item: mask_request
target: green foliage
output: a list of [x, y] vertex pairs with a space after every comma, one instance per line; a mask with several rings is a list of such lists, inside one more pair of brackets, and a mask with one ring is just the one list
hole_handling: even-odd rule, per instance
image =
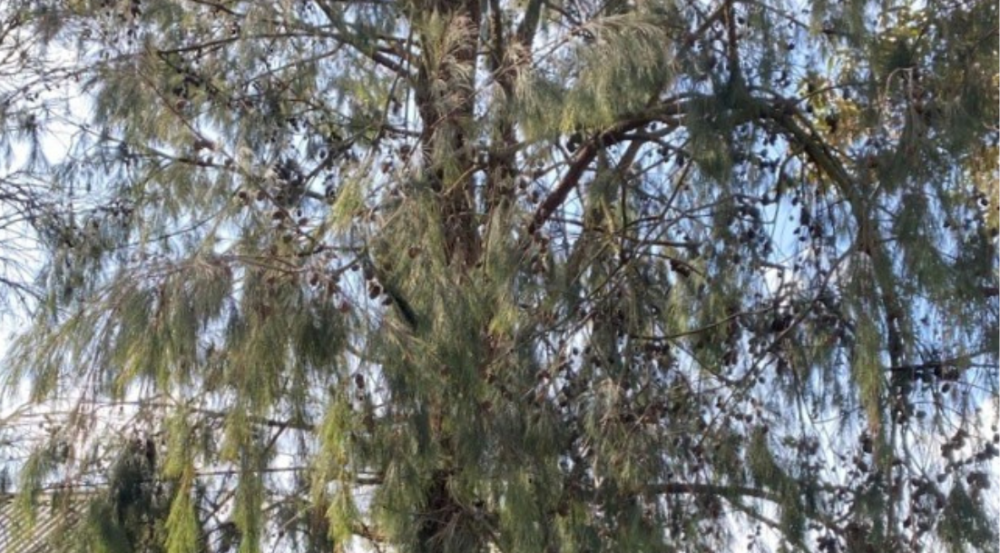
[[[946, 517], [941, 521], [942, 529], [942, 539], [949, 551], [959, 552], [968, 550], [968, 546], [985, 551], [997, 549], [997, 536], [995, 528], [977, 506], [977, 502], [981, 500], [981, 484], [973, 479], [973, 492], [971, 496], [963, 484], [956, 484], [950, 492], [946, 501]], [[977, 473], [981, 479], [983, 473]]]
[[0, 262], [30, 239], [38, 266], [32, 324], [20, 332], [2, 372], [4, 393], [30, 388], [29, 413], [50, 411], [37, 434], [0, 426], [0, 444], [16, 444], [22, 514], [29, 519], [38, 494], [51, 487], [94, 489], [78, 550], [183, 553], [288, 551], [734, 551], [775, 542], [786, 550], [907, 552], [912, 547], [990, 550], [997, 504], [985, 501], [989, 462], [999, 454], [983, 408], [997, 388], [997, 146], [998, 92], [995, 3], [815, 2], [798, 9], [721, 1], [503, 2], [54, 0], [0, 8], [0, 145], [11, 151], [0, 167], [0, 232], [26, 237], [0, 245]]
[[189, 495], [190, 491], [182, 488], [175, 498], [165, 525], [167, 535], [166, 542], [166, 552], [171, 553], [197, 553], [201, 552], [200, 543], [200, 529], [195, 510]]

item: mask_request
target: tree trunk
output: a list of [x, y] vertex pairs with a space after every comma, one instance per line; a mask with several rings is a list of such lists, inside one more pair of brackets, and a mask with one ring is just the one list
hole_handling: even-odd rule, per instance
[[[477, 224], [474, 174], [478, 171], [474, 132], [474, 97], [481, 12], [478, 0], [434, 0], [414, 17], [439, 20], [439, 25], [422, 23], [414, 27], [424, 30], [419, 39], [425, 56], [419, 68], [417, 90], [417, 108], [423, 124], [421, 135], [424, 177], [440, 203], [440, 223], [445, 243], [445, 257], [459, 278], [477, 263], [481, 248]], [[445, 424], [447, 395], [442, 389], [431, 402], [431, 437], [440, 447], [439, 464], [425, 487], [424, 511], [419, 514], [418, 551], [433, 553], [453, 550], [449, 533], [455, 530], [463, 511], [450, 492], [450, 480], [455, 473], [452, 441]], [[484, 550], [485, 542], [471, 547], [465, 542], [464, 549], [470, 551]], [[436, 30], [439, 34], [429, 34], [428, 29]]]

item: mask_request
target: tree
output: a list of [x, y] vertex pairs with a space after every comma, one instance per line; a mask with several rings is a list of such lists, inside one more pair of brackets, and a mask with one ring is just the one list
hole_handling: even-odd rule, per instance
[[779, 550], [830, 551], [992, 550], [997, 536], [986, 495], [996, 438], [997, 348], [997, 7], [995, 3], [815, 2], [799, 7], [742, 1], [547, 2], [409, 1], [36, 0], [18, 10], [44, 33], [49, 47], [72, 51], [89, 108], [54, 117], [37, 109], [31, 125], [76, 124], [66, 160], [34, 171], [36, 178], [59, 183], [66, 215], [48, 222], [44, 302], [11, 356], [7, 382], [30, 381], [33, 398], [71, 406], [20, 469], [20, 490], [92, 484], [100, 490], [83, 550], [258, 551], [269, 543], [286, 550], [501, 551], [720, 551], [773, 543]]

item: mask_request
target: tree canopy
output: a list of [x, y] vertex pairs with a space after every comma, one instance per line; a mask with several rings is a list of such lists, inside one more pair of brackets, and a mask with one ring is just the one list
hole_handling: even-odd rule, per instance
[[32, 325], [21, 333], [2, 371], [6, 390], [30, 387], [30, 410], [49, 411], [37, 433], [0, 426], [0, 438], [26, 517], [39, 490], [87, 494], [89, 505], [70, 545], [87, 552], [368, 551], [431, 552], [682, 551], [997, 551], [997, 504], [987, 501], [997, 458], [998, 322], [998, 5], [989, 1], [523, 0], [33, 0], [0, 6], [1, 111], [0, 227], [22, 237], [0, 245], [0, 261], [28, 242], [38, 279], [0, 281], [32, 294]]

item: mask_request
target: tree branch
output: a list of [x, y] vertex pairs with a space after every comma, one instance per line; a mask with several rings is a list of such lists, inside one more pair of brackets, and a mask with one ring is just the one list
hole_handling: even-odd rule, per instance
[[659, 122], [671, 125], [679, 124], [678, 119], [683, 116], [690, 105], [678, 98], [660, 104], [654, 108], [625, 118], [605, 131], [597, 133], [578, 150], [568, 170], [560, 182], [542, 202], [536, 210], [528, 229], [528, 234], [531, 235], [541, 228], [549, 218], [563, 203], [570, 193], [578, 184], [584, 172], [600, 150], [626, 140], [626, 133], [654, 122]]

